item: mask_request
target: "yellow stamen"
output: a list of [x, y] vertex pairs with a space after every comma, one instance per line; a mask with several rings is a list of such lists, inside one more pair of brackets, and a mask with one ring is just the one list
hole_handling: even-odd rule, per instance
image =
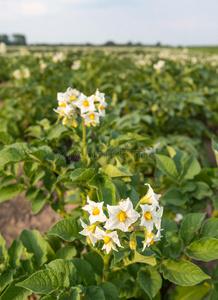
[[153, 218], [149, 212], [146, 212], [144, 215], [145, 219], [148, 220], [152, 220]]
[[91, 127], [90, 126], [89, 122], [88, 124], [86, 124], [87, 127]]
[[88, 231], [92, 231], [90, 232], [94, 233], [96, 226], [96, 224], [95, 224], [88, 226]]
[[108, 244], [111, 238], [109, 236], [105, 236], [104, 239], [104, 243], [107, 244]]
[[94, 114], [90, 114], [89, 116], [91, 120], [94, 120], [95, 116]]
[[89, 103], [86, 99], [83, 103], [84, 108], [85, 107], [88, 107], [89, 105]]
[[104, 106], [100, 106], [100, 109], [103, 110], [105, 109]]
[[153, 238], [150, 242], [150, 245], [153, 245], [154, 242]]
[[125, 222], [125, 220], [127, 216], [125, 212], [121, 211], [118, 213], [118, 218], [120, 221], [121, 222]]
[[63, 102], [60, 106], [61, 107], [66, 107], [66, 103]]
[[95, 215], [99, 215], [100, 214], [100, 210], [96, 207], [93, 211], [92, 214]]
[[73, 95], [69, 97], [70, 99], [70, 101], [74, 101], [77, 100], [74, 95]]

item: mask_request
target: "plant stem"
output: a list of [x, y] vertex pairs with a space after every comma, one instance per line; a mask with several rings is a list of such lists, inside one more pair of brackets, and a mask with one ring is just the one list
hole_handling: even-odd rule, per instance
[[86, 158], [86, 129], [85, 122], [84, 118], [82, 118], [83, 134], [83, 166], [85, 169], [87, 161]]
[[59, 196], [60, 203], [59, 212], [63, 218], [69, 217], [71, 216], [67, 214], [64, 208], [64, 190], [61, 185], [62, 184], [57, 184], [56, 189]]

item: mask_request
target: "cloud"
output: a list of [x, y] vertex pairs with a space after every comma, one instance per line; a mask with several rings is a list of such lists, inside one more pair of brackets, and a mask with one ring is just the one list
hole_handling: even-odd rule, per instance
[[38, 1], [28, 1], [26, 0], [21, 2], [21, 12], [23, 15], [30, 16], [43, 16], [48, 14], [49, 12], [49, 10], [46, 4], [42, 2]]

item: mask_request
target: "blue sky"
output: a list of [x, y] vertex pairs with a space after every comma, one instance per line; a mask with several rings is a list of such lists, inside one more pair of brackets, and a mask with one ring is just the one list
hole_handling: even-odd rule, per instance
[[177, 45], [218, 45], [218, 0], [136, 0], [25, 0], [0, 0], [0, 33], [12, 34], [13, 33], [21, 33], [25, 34], [29, 43], [45, 42], [48, 43], [85, 43], [89, 42], [99, 44], [111, 40], [116, 42], [123, 43], [130, 41], [135, 42], [141, 42], [147, 44], [153, 44], [159, 41], [164, 44]]

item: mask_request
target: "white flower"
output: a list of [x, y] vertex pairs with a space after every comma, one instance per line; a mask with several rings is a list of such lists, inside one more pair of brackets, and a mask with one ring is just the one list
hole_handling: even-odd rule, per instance
[[57, 53], [52, 57], [54, 58], [52, 58], [54, 63], [62, 62], [65, 58], [65, 57], [63, 52], [59, 52]]
[[25, 68], [22, 73], [23, 74], [23, 78], [29, 78], [30, 76], [30, 72], [28, 68]]
[[97, 123], [99, 123], [99, 113], [98, 113], [94, 111], [90, 111], [90, 112], [86, 114], [82, 114], [81, 117], [84, 118], [85, 122], [86, 125], [92, 123], [94, 126]]
[[178, 215], [177, 213], [174, 219], [175, 222], [179, 222], [183, 220], [183, 218], [184, 218], [182, 214], [178, 213]]
[[160, 60], [155, 64], [153, 66], [154, 70], [159, 71], [160, 71], [164, 68], [165, 64], [165, 61], [161, 60]]
[[153, 146], [155, 147], [150, 147], [146, 150], [143, 152], [146, 153], [148, 155], [155, 153], [161, 143], [158, 143]]
[[89, 225], [89, 226], [87, 225], [80, 219], [82, 227], [85, 228], [80, 232], [78, 232], [82, 235], [87, 236], [90, 240], [93, 246], [94, 246], [96, 242], [98, 239], [95, 235], [96, 228], [96, 224]]
[[5, 43], [3, 42], [1, 42], [0, 45], [0, 54], [5, 54], [7, 51], [7, 47]]
[[77, 61], [74, 61], [71, 67], [72, 70], [78, 70], [80, 68], [81, 64], [80, 60], [75, 60]]
[[87, 198], [87, 202], [90, 204], [84, 206], [82, 209], [89, 212], [90, 215], [89, 218], [90, 223], [92, 224], [96, 222], [104, 222], [108, 219], [107, 218], [104, 213], [102, 207], [104, 202], [97, 203], [93, 201], [90, 200], [88, 196]]
[[104, 101], [103, 101], [101, 102], [100, 103], [100, 104], [98, 108], [99, 114], [100, 116], [105, 117], [105, 109], [107, 105], [108, 104]]
[[140, 226], [145, 226], [149, 234], [152, 232], [154, 223], [157, 221], [157, 216], [156, 207], [153, 203], [152, 205], [144, 204], [145, 205], [140, 205], [140, 206], [142, 210], [142, 216]]
[[155, 226], [158, 231], [159, 234], [161, 230], [162, 230], [161, 227], [161, 220], [163, 213], [163, 207], [161, 206], [162, 207], [158, 207], [158, 209], [156, 213], [156, 217]]
[[81, 93], [79, 98], [77, 102], [77, 107], [80, 108], [81, 112], [81, 114], [88, 113], [91, 111], [95, 111], [95, 108], [94, 101], [93, 97], [88, 97], [86, 96], [82, 93]]
[[97, 102], [101, 102], [99, 103], [105, 102], [105, 94], [104, 93], [100, 93], [98, 89], [97, 89], [94, 95], [94, 101]]
[[162, 196], [159, 194], [154, 193], [153, 189], [151, 188], [150, 184], [146, 184], [148, 183], [144, 184], [147, 185], [149, 188], [146, 194], [140, 201], [143, 205], [143, 203], [148, 204], [153, 204], [153, 202], [155, 206], [159, 206], [159, 202], [158, 202], [160, 197]]
[[102, 248], [103, 251], [105, 249], [107, 254], [113, 249], [114, 251], [118, 251], [116, 247], [116, 246], [124, 248], [121, 245], [116, 231], [115, 231], [108, 233], [107, 233], [99, 228], [98, 226], [96, 229], [95, 235], [97, 239], [101, 239], [104, 240], [104, 244]]
[[44, 70], [47, 66], [47, 65], [43, 60], [40, 60], [39, 64], [40, 62], [40, 67], [41, 71], [45, 71]]
[[13, 77], [16, 79], [21, 79], [21, 75], [22, 77], [21, 72], [21, 71], [17, 69], [17, 71], [16, 69], [13, 73]]
[[65, 95], [67, 99], [69, 102], [76, 101], [77, 101], [80, 94], [80, 92], [78, 90], [74, 89], [73, 89], [70, 87], [69, 87], [66, 92]]
[[161, 236], [159, 231], [156, 235], [154, 233], [150, 233], [150, 235], [147, 231], [146, 233], [145, 240], [143, 242], [143, 247], [142, 251], [144, 251], [147, 246], [150, 247], [148, 246], [153, 245], [153, 243], [160, 240], [162, 236]]
[[113, 206], [107, 205], [109, 216], [109, 218], [106, 223], [104, 227], [109, 230], [114, 229], [119, 229], [125, 232], [128, 231], [129, 226], [134, 223], [136, 222], [140, 215], [133, 209], [133, 205], [130, 199], [128, 198], [125, 200], [121, 200], [117, 206]]

